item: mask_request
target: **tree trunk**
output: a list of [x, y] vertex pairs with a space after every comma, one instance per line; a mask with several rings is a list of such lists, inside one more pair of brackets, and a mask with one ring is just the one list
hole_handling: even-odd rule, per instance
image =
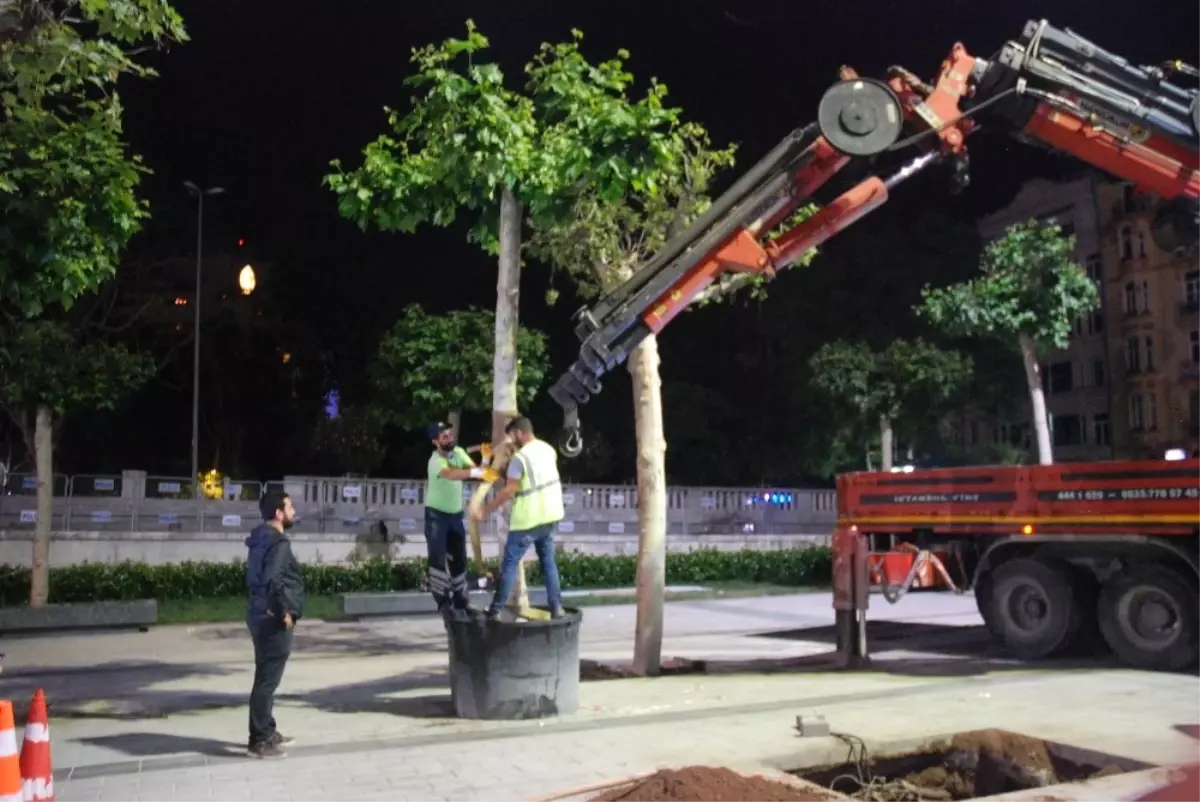
[[[497, 448], [504, 437], [506, 424], [517, 412], [517, 338], [519, 323], [520, 246], [521, 242], [521, 207], [509, 189], [505, 188], [502, 192], [500, 205], [498, 279], [495, 324], [492, 430], [493, 445]], [[514, 590], [517, 607], [528, 607], [528, 593], [523, 563], [519, 568], [517, 585]], [[496, 514], [497, 536], [502, 556], [507, 538], [509, 509]]]
[[47, 603], [49, 591], [49, 557], [53, 509], [54, 483], [52, 453], [53, 423], [50, 407], [41, 403], [36, 410], [34, 438], [34, 451], [36, 478], [36, 516], [31, 578], [30, 607], [42, 607]]
[[894, 434], [891, 420], [885, 416], [880, 415], [880, 422], [881, 446], [881, 472], [890, 472], [894, 465]]
[[636, 580], [637, 610], [632, 671], [643, 676], [655, 676], [660, 673], [663, 630], [663, 610], [666, 576], [667, 492], [665, 473], [665, 444], [660, 373], [660, 361], [656, 338], [652, 335], [642, 341], [629, 355], [628, 366], [632, 381], [637, 447], [637, 480], [639, 543]]
[[1031, 401], [1033, 421], [1040, 465], [1053, 465], [1053, 454], [1043, 385], [1034, 341], [1027, 335], [1021, 334], [1019, 340], [1025, 374]]

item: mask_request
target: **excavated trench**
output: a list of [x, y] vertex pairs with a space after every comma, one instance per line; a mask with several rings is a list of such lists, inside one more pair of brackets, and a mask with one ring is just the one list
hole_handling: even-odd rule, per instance
[[1025, 791], [1151, 768], [1149, 764], [1002, 730], [990, 729], [958, 733], [905, 753], [869, 756], [861, 742], [849, 742], [850, 758], [841, 764], [791, 771], [793, 775], [855, 799], [877, 802], [945, 802], [974, 799], [1005, 793]]

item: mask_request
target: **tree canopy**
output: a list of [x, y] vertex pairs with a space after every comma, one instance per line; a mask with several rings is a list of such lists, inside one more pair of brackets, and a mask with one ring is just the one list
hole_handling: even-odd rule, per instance
[[883, 352], [872, 351], [865, 343], [840, 341], [824, 345], [810, 360], [814, 384], [832, 399], [851, 408], [855, 420], [841, 420], [842, 427], [865, 430], [882, 419], [902, 433], [911, 433], [923, 425], [935, 422], [962, 393], [970, 382], [973, 366], [970, 358], [957, 351], [945, 350], [920, 338], [895, 340]]
[[925, 287], [917, 312], [950, 334], [1004, 339], [1011, 342], [1021, 335], [1029, 337], [1041, 348], [1066, 348], [1076, 319], [1098, 307], [1100, 302], [1099, 289], [1074, 258], [1075, 238], [1064, 236], [1058, 223], [1031, 221], [1010, 226], [1004, 235], [984, 246], [977, 278], [940, 288]]
[[633, 78], [624, 68], [625, 52], [594, 66], [580, 53], [581, 32], [573, 29], [569, 43], [544, 44], [526, 68], [527, 80], [524, 93], [508, 87], [499, 65], [480, 60], [490, 41], [468, 20], [466, 37], [414, 49], [411, 61], [418, 70], [403, 83], [414, 91], [407, 114], [387, 107], [387, 132], [364, 147], [360, 166], [347, 172], [338, 159], [324, 182], [338, 197], [340, 214], [363, 227], [411, 233], [424, 223], [445, 227], [454, 223], [463, 209], [475, 214], [470, 237], [492, 254], [499, 250], [498, 209], [501, 189], [509, 189], [534, 221], [545, 221], [569, 211], [572, 191], [586, 188], [608, 199], [618, 199], [631, 189], [656, 192], [656, 172], [671, 156], [678, 110], [664, 106], [666, 87], [656, 82], [635, 102], [626, 97]]
[[138, 157], [128, 154], [122, 135], [122, 107], [116, 87], [124, 76], [147, 77], [155, 73], [133, 59], [134, 47], [187, 40], [181, 18], [166, 0], [82, 0], [78, 3], [27, 0], [10, 5], [0, 16], [0, 184], [0, 310], [34, 316], [51, 302], [69, 307], [77, 297], [113, 275], [122, 250], [147, 213], [134, 193], [145, 168]]
[[31, 321], [18, 324], [13, 338], [0, 349], [0, 403], [28, 440], [32, 437], [32, 412], [39, 404], [48, 406], [56, 418], [61, 420], [74, 412], [93, 409], [111, 410], [129, 394], [145, 383], [155, 372], [153, 360], [144, 355], [132, 353], [122, 345], [97, 342], [79, 344], [65, 324], [55, 321]]
[[[409, 429], [417, 428], [433, 420], [445, 418], [451, 411], [483, 412], [489, 410], [491, 401], [494, 312], [476, 309], [458, 310], [439, 315], [429, 314], [418, 305], [409, 305], [393, 327], [381, 340], [370, 370], [374, 397], [373, 404], [384, 421]], [[522, 409], [529, 406], [542, 384], [548, 368], [545, 334], [523, 327], [517, 335], [518, 367], [518, 399]]]

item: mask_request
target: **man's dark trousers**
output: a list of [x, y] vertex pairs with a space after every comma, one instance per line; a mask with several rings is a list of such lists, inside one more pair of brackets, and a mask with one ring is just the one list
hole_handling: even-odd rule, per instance
[[250, 745], [266, 741], [276, 730], [276, 723], [273, 715], [274, 695], [279, 685], [292, 649], [293, 631], [285, 627], [281, 619], [265, 614], [246, 621], [254, 643], [255, 661], [255, 672], [249, 706], [249, 721]]
[[447, 607], [453, 598], [456, 607], [467, 607], [467, 579], [466, 530], [462, 513], [447, 513], [426, 506], [425, 511], [425, 534], [427, 543], [429, 587], [440, 609]]

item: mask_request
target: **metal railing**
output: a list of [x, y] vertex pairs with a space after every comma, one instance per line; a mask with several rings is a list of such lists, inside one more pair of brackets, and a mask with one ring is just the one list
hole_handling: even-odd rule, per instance
[[[178, 477], [155, 477], [131, 471], [121, 476], [55, 476], [54, 531], [185, 533], [243, 532], [259, 520], [256, 502], [267, 489], [284, 489], [292, 498], [298, 514], [297, 533], [421, 533], [426, 483], [418, 480], [293, 477], [266, 483], [226, 480], [222, 499], [193, 500], [190, 480]], [[804, 534], [827, 531], [836, 520], [836, 491], [788, 488], [736, 488], [671, 486], [667, 488], [668, 533], [690, 535], [749, 533]], [[559, 529], [566, 533], [619, 535], [636, 531], [638, 496], [635, 486], [582, 484], [564, 486], [563, 498], [566, 516]], [[0, 531], [32, 530], [36, 523], [36, 480], [30, 475], [11, 474], [0, 491]], [[464, 496], [474, 489], [470, 482], [464, 488]]]

